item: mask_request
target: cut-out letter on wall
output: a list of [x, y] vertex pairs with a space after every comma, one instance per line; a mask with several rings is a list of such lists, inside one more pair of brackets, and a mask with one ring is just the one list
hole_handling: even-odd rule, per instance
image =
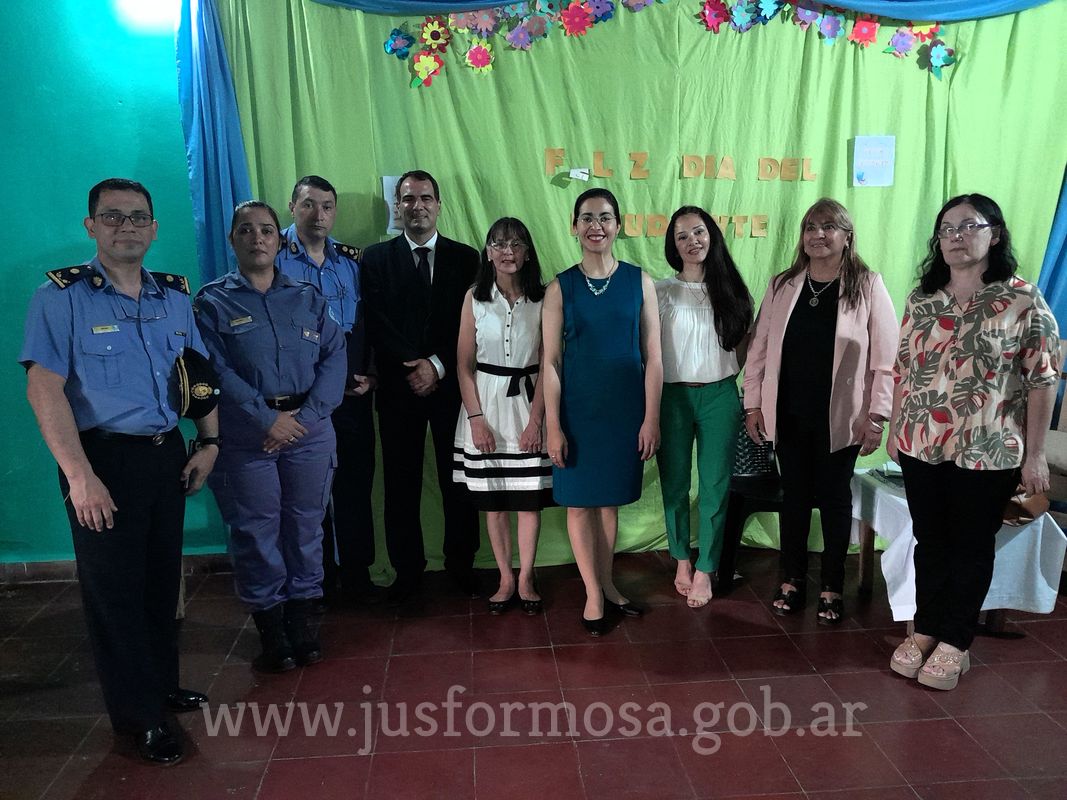
[[650, 172], [645, 168], [648, 158], [648, 152], [631, 152], [629, 156], [633, 163], [630, 175], [630, 178], [635, 180], [648, 178]]
[[604, 155], [602, 151], [594, 151], [593, 170], [593, 177], [612, 177], [614, 173], [612, 169], [604, 164]]
[[564, 162], [565, 151], [564, 148], [545, 148], [545, 174], [550, 177], [554, 175], [557, 167], [562, 166]]

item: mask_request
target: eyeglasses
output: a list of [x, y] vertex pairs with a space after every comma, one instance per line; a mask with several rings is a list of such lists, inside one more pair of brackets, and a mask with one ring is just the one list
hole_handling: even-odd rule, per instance
[[603, 227], [617, 220], [613, 214], [605, 213], [598, 215], [594, 215], [586, 213], [578, 216], [577, 220], [587, 226], [597, 223]]
[[499, 252], [504, 252], [509, 250], [515, 252], [525, 249], [529, 246], [526, 243], [518, 240], [514, 240], [510, 241], [493, 241], [489, 243], [489, 247]]
[[126, 219], [129, 219], [133, 226], [141, 228], [149, 226], [153, 221], [153, 215], [141, 212], [137, 212], [128, 215], [117, 212], [103, 212], [98, 214], [94, 217], [98, 219], [104, 224], [109, 227], [121, 227], [124, 223]]
[[805, 224], [804, 233], [811, 233], [816, 231], [820, 231], [826, 234], [830, 234], [839, 229], [838, 225], [832, 222], [828, 222], [821, 225], [816, 225], [812, 223]]
[[991, 223], [975, 223], [971, 222], [955, 227], [950, 226], [939, 228], [936, 233], [937, 238], [942, 240], [955, 238], [957, 235], [968, 236], [974, 235], [979, 230], [992, 227]]

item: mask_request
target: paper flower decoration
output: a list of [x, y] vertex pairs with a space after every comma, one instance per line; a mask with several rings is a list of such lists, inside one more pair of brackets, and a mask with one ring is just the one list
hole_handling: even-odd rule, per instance
[[766, 25], [772, 18], [778, 14], [784, 4], [781, 0], [759, 0], [756, 22]]
[[427, 49], [435, 50], [441, 52], [445, 51], [451, 38], [451, 32], [448, 30], [446, 20], [438, 15], [431, 17], [426, 17], [420, 35], [420, 40]]
[[865, 48], [876, 41], [877, 36], [880, 24], [872, 18], [866, 17], [861, 17], [856, 19], [847, 40], [854, 42], [861, 47]]
[[821, 15], [822, 7], [820, 3], [814, 2], [814, 0], [799, 0], [796, 5], [793, 18], [794, 23], [806, 31], [810, 25], [818, 23]]
[[705, 0], [703, 7], [698, 17], [704, 24], [707, 30], [711, 31], [718, 35], [721, 26], [729, 20], [729, 11], [722, 0]]
[[444, 65], [442, 58], [435, 52], [427, 50], [421, 50], [412, 58], [412, 68], [415, 75], [411, 83], [412, 88], [422, 85], [429, 87], [434, 77], [439, 75]]
[[918, 65], [922, 68], [927, 70], [938, 79], [942, 79], [942, 69], [955, 63], [954, 50], [950, 48], [940, 39], [935, 38], [920, 48]]
[[407, 58], [411, 48], [415, 43], [415, 37], [400, 28], [394, 28], [391, 32], [389, 37], [384, 43], [384, 49], [387, 54], [394, 55], [399, 59], [403, 60]]
[[615, 10], [615, 4], [610, 0], [588, 0], [589, 9], [593, 16], [595, 23], [604, 22], [612, 18]]
[[551, 18], [545, 15], [539, 14], [535, 14], [525, 19], [524, 24], [529, 32], [531, 38], [538, 38], [547, 36], [552, 24]]
[[529, 50], [532, 42], [532, 38], [526, 22], [522, 22], [509, 32], [506, 37], [507, 42], [515, 49], [524, 50]]
[[573, 0], [567, 8], [563, 10], [561, 17], [565, 35], [572, 36], [583, 36], [593, 24], [593, 16], [588, 6], [578, 0]]
[[494, 58], [491, 44], [484, 39], [475, 38], [465, 56], [465, 62], [471, 69], [480, 74], [486, 74], [491, 71]]
[[891, 39], [889, 45], [882, 53], [887, 53], [899, 58], [905, 58], [915, 46], [917, 40], [915, 35], [906, 27], [899, 27]]
[[913, 33], [920, 42], [928, 42], [935, 38], [941, 31], [941, 24], [936, 22], [908, 22], [908, 29]]
[[537, 11], [541, 14], [550, 17], [558, 17], [561, 11], [562, 6], [561, 2], [548, 0], [537, 0]]
[[526, 16], [529, 12], [529, 4], [526, 2], [522, 2], [504, 5], [500, 10], [501, 14], [505, 17], [510, 18], [520, 18]]
[[730, 12], [730, 23], [732, 28], [738, 32], [742, 33], [748, 30], [755, 24], [756, 18], [753, 6], [748, 0], [738, 0], [731, 5]]
[[639, 11], [652, 4], [655, 0], [623, 0], [623, 4], [632, 11]]
[[838, 12], [827, 9], [822, 14], [818, 22], [818, 30], [820, 35], [824, 37], [824, 44], [831, 45], [835, 44], [840, 37], [844, 35], [844, 27], [845, 19], [844, 15]]
[[449, 13], [448, 20], [449, 27], [453, 30], [463, 32], [469, 31], [476, 20], [476, 16], [474, 12], [463, 12], [459, 13]]
[[497, 29], [499, 22], [499, 17], [494, 9], [484, 9], [479, 11], [473, 12], [475, 19], [472, 25], [473, 30], [477, 32], [481, 37], [486, 38], [492, 35]]

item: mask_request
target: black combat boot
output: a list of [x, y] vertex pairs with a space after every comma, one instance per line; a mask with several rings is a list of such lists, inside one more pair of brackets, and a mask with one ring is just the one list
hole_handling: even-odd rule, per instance
[[283, 604], [279, 604], [267, 610], [253, 613], [253, 618], [261, 638], [262, 653], [253, 660], [252, 667], [258, 671], [272, 673], [286, 672], [295, 668], [294, 653], [286, 634]]
[[313, 614], [314, 600], [308, 599], [288, 600], [284, 605], [284, 614], [285, 632], [292, 646], [296, 663], [303, 666], [320, 662], [323, 658], [320, 644], [315, 634], [312, 630], [309, 617]]

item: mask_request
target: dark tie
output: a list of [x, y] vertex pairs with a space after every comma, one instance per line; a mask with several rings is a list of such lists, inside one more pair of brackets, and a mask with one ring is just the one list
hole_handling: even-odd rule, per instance
[[422, 247], [417, 247], [414, 251], [418, 257], [416, 269], [422, 282], [425, 296], [429, 298], [431, 283], [431, 275], [428, 255], [431, 251], [430, 248]]

